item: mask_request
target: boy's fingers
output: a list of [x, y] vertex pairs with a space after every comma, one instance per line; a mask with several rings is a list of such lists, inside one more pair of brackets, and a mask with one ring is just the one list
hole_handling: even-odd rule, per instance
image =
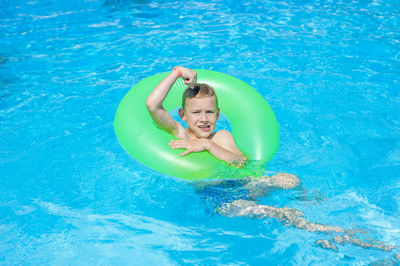
[[180, 148], [178, 145], [172, 144], [170, 145], [172, 149]]
[[189, 86], [192, 87], [193, 87], [194, 82], [192, 81], [194, 80], [190, 80], [188, 79], [184, 81], [184, 84]]
[[183, 141], [174, 140], [176, 141], [172, 141], [168, 144], [181, 144], [182, 142]]
[[184, 151], [186, 152], [181, 153], [181, 156], [184, 156], [190, 153], [190, 151], [188, 150]]
[[180, 143], [176, 143], [174, 144], [170, 144], [171, 148], [174, 149], [179, 148], [177, 149], [181, 148], [185, 148], [189, 147], [185, 144], [182, 143], [178, 144]]
[[185, 140], [173, 140], [175, 141], [169, 143], [173, 144], [187, 144], [187, 141]]
[[188, 78], [184, 79], [184, 84], [186, 85], [190, 85], [188, 86], [193, 87], [197, 80], [197, 78], [195, 77], [191, 77], [193, 78]]

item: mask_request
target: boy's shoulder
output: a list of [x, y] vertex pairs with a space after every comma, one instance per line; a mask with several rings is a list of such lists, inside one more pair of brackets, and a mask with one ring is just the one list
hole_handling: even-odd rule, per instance
[[214, 133], [214, 137], [218, 135], [219, 136], [232, 136], [232, 135], [228, 130], [222, 129], [223, 130], [219, 130]]
[[238, 148], [232, 135], [228, 130], [220, 130], [216, 132], [212, 138], [212, 141], [222, 147], [228, 150], [237, 154], [242, 154], [242, 153]]
[[220, 142], [224, 142], [222, 143], [229, 142], [233, 141], [233, 137], [231, 133], [227, 130], [217, 130], [219, 131], [215, 132], [211, 139], [212, 140], [217, 143]]

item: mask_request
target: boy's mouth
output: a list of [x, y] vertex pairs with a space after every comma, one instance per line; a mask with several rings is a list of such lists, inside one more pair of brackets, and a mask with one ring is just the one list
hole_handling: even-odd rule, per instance
[[210, 130], [211, 126], [209, 125], [200, 125], [197, 127], [199, 127], [201, 131], [208, 132]]

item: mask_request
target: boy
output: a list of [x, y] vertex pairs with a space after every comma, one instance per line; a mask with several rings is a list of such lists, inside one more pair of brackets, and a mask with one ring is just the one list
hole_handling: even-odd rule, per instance
[[[217, 97], [213, 88], [205, 84], [197, 84], [197, 72], [184, 67], [175, 67], [156, 87], [147, 98], [146, 105], [149, 112], [156, 124], [161, 128], [180, 139], [169, 142], [172, 149], [187, 149], [180, 156], [184, 156], [192, 152], [209, 151], [213, 156], [230, 164], [241, 167], [246, 163], [247, 157], [238, 149], [230, 132], [225, 130], [214, 132], [220, 112]], [[353, 233], [340, 227], [320, 224], [307, 221], [303, 217], [303, 213], [295, 209], [287, 208], [278, 208], [257, 204], [254, 199], [264, 195], [267, 189], [273, 188], [288, 189], [298, 186], [300, 182], [296, 176], [285, 173], [279, 173], [269, 177], [264, 177], [253, 179], [248, 178], [242, 183], [248, 192], [243, 198], [236, 199], [229, 194], [226, 202], [218, 203], [217, 211], [221, 214], [232, 217], [243, 216], [258, 218], [275, 218], [284, 223], [307, 231], [345, 234], [336, 236], [332, 241], [322, 240], [315, 242], [322, 247], [335, 250], [338, 248], [332, 242], [339, 244], [349, 243], [365, 247], [375, 248], [387, 251], [391, 250], [395, 247], [373, 242], [365, 242], [354, 237]], [[163, 108], [162, 104], [174, 83], [180, 76], [184, 80], [184, 84], [190, 86], [184, 91], [182, 103], [183, 108], [179, 109], [179, 114], [182, 120], [187, 122], [187, 129], [173, 119], [169, 113]]]
[[[213, 88], [206, 84], [196, 84], [198, 74], [194, 71], [184, 67], [175, 67], [156, 87], [149, 96], [146, 101], [146, 105], [149, 112], [156, 124], [162, 129], [168, 132], [180, 140], [172, 140], [169, 144], [172, 149], [187, 149], [180, 156], [184, 156], [192, 152], [209, 151], [213, 156], [230, 164], [238, 166], [243, 166], [247, 159], [237, 147], [233, 138], [230, 132], [226, 130], [221, 130], [214, 132], [220, 112], [217, 97]], [[170, 114], [163, 108], [162, 104], [172, 86], [179, 77], [182, 77], [184, 84], [190, 86], [184, 91], [182, 103], [183, 108], [179, 109], [179, 114], [182, 120], [187, 122], [187, 130], [183, 126], [172, 118]]]
[[[220, 113], [217, 97], [213, 88], [205, 84], [197, 84], [197, 72], [184, 67], [175, 67], [156, 87], [147, 98], [146, 105], [149, 112], [156, 124], [162, 129], [180, 139], [169, 142], [172, 149], [187, 149], [180, 156], [184, 156], [192, 152], [209, 151], [213, 156], [230, 164], [241, 167], [246, 163], [247, 157], [238, 149], [230, 132], [225, 130], [214, 131]], [[340, 244], [350, 243], [364, 247], [370, 247], [390, 251], [395, 247], [373, 242], [365, 242], [354, 237], [352, 233], [337, 226], [324, 225], [307, 221], [303, 217], [303, 213], [295, 209], [287, 208], [278, 208], [257, 204], [254, 199], [264, 195], [267, 189], [273, 188], [288, 189], [298, 186], [300, 181], [296, 176], [285, 173], [279, 173], [272, 176], [263, 177], [254, 179], [247, 178], [237, 184], [244, 184], [249, 193], [239, 200], [229, 194], [226, 202], [219, 202], [218, 213], [231, 217], [244, 216], [258, 218], [275, 218], [288, 225], [308, 231], [330, 233], [334, 232], [344, 234], [343, 236], [337, 235], [332, 241], [322, 240], [316, 242], [320, 247], [336, 250], [338, 249], [332, 242]], [[170, 115], [163, 107], [162, 104], [176, 80], [180, 77], [184, 80], [184, 84], [188, 86], [183, 95], [182, 104], [183, 108], [179, 109], [179, 114], [182, 120], [187, 122], [187, 130]]]

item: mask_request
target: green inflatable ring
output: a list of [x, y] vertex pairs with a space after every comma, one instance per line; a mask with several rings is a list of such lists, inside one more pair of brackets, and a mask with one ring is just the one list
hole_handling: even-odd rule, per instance
[[[279, 144], [279, 128], [275, 115], [267, 102], [256, 90], [241, 80], [219, 72], [204, 70], [195, 70], [198, 74], [198, 82], [211, 85], [217, 93], [219, 106], [222, 112], [230, 122], [232, 134], [239, 149], [250, 159], [246, 167], [241, 169], [235, 168], [215, 158], [207, 151], [189, 154], [181, 158], [182, 149], [172, 150], [168, 144], [170, 140], [176, 138], [156, 126], [146, 108], [145, 101], [149, 94], [168, 73], [162, 73], [144, 79], [131, 89], [122, 100], [115, 115], [114, 126], [115, 132], [120, 143], [130, 155], [145, 165], [164, 174], [190, 180], [206, 178], [235, 178], [262, 173], [264, 165], [275, 153]], [[163, 105], [167, 111], [171, 111], [181, 106], [182, 93], [186, 87], [183, 83], [182, 79], [178, 79], [173, 86]]]

